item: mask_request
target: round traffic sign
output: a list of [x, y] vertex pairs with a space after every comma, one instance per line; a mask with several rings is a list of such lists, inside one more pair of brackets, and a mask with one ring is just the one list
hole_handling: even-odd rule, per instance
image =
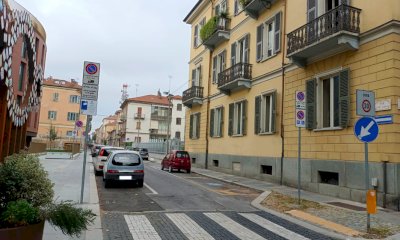
[[374, 141], [377, 137], [379, 132], [379, 128], [377, 123], [373, 118], [367, 117], [361, 117], [356, 123], [354, 127], [354, 133], [357, 138], [361, 141], [366, 143]]
[[362, 108], [364, 112], [369, 112], [371, 109], [371, 104], [369, 100], [365, 99], [364, 99], [362, 103]]
[[297, 95], [297, 100], [302, 101], [306, 98], [305, 97], [304, 92], [298, 92]]
[[303, 120], [305, 115], [303, 110], [299, 110], [297, 113], [297, 118], [301, 120]]
[[92, 75], [97, 73], [98, 69], [96, 65], [91, 63], [87, 65], [85, 69], [88, 74]]
[[81, 128], [83, 126], [83, 122], [79, 120], [77, 121], [76, 121], [75, 125], [77, 126], [75, 127]]

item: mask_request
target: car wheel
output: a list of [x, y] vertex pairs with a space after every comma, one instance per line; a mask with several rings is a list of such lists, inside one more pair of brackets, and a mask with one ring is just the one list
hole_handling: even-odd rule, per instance
[[142, 180], [139, 180], [137, 181], [138, 187], [142, 188], [144, 183], [144, 182], [143, 178]]
[[172, 166], [169, 166], [168, 171], [170, 173], [172, 173]]
[[188, 169], [186, 171], [189, 175], [191, 171], [192, 170]]
[[105, 185], [104, 183], [105, 188], [109, 188], [111, 184], [110, 180], [104, 179], [104, 181]]
[[164, 170], [164, 167], [162, 163], [161, 166], [161, 170]]

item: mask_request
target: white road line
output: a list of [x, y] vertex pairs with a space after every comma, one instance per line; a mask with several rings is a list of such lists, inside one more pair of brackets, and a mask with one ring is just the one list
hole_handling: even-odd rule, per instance
[[149, 221], [146, 216], [142, 215], [124, 215], [124, 217], [127, 223], [129, 229], [134, 240], [161, 240], [161, 238], [156, 231]]
[[166, 214], [169, 219], [175, 224], [188, 239], [193, 240], [213, 240], [214, 238], [209, 234], [201, 227], [187, 215], [183, 213], [173, 213], [169, 214]]
[[285, 238], [293, 240], [308, 240], [310, 239], [303, 236], [289, 230], [264, 218], [255, 214], [249, 213], [240, 213], [240, 215], [257, 224], [264, 228], [269, 230], [274, 233]]
[[152, 193], [153, 194], [158, 194], [158, 192], [157, 192], [147, 184], [145, 183], [144, 182], [144, 186], [149, 189]]
[[206, 216], [210, 218], [240, 239], [246, 240], [250, 239], [255, 240], [262, 240], [266, 239], [264, 238], [245, 227], [221, 213], [204, 213]]

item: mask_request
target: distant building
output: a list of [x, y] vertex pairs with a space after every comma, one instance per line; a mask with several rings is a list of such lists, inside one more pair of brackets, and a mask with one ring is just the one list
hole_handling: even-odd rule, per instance
[[[0, 1], [0, 16], [1, 22], [0, 31], [1, 35], [0, 46], [0, 64], [1, 68], [0, 81], [0, 163], [7, 156], [17, 153], [22, 149], [29, 146], [32, 138], [36, 136], [38, 129], [38, 124], [40, 101], [42, 86], [43, 75], [45, 67], [46, 45], [46, 33], [43, 27], [39, 21], [23, 7], [14, 1]], [[3, 34], [8, 34], [8, 41], [4, 40]]]
[[102, 124], [96, 132], [97, 136], [97, 143], [107, 145], [113, 145], [113, 143], [111, 142], [115, 141], [109, 136], [112, 134], [113, 130], [116, 130], [117, 116], [115, 115], [110, 115], [102, 120]]
[[[62, 148], [65, 143], [79, 142], [83, 143], [84, 139], [83, 132], [85, 131], [86, 117], [85, 115], [80, 115], [80, 106], [81, 86], [74, 80], [69, 81], [54, 79], [50, 77], [43, 82], [43, 92], [41, 108], [41, 114], [39, 122], [39, 128], [38, 135], [35, 141], [45, 142], [49, 142], [50, 138], [50, 129], [53, 128], [57, 136], [52, 147]], [[83, 123], [82, 127], [76, 127], [76, 121], [80, 121]]]
[[[129, 143], [135, 142], [138, 143], [142, 142], [161, 141], [168, 139], [175, 139], [184, 140], [185, 112], [183, 108], [181, 96], [172, 96], [170, 103], [167, 97], [159, 95], [147, 95], [125, 100], [121, 106], [122, 112], [121, 120], [122, 122], [121, 136], [122, 142]], [[171, 124], [169, 125], [168, 117], [170, 117]], [[171, 115], [168, 114], [170, 110]], [[170, 130], [168, 134], [168, 129]]]

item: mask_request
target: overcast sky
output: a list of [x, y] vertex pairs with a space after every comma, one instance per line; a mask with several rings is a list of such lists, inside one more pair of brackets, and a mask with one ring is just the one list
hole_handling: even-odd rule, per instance
[[113, 114], [120, 106], [121, 90], [124, 83], [129, 85], [129, 97], [136, 97], [136, 84], [138, 84], [137, 92], [138, 96], [157, 93], [158, 89], [162, 91], [168, 91], [169, 85], [169, 76], [171, 76], [171, 92], [176, 95], [180, 95], [187, 88], [190, 35], [190, 26], [182, 21], [198, 0], [161, 0], [157, 1], [121, 0], [15, 0], [33, 14], [43, 25], [47, 34], [47, 57], [45, 73], [45, 77], [51, 76], [55, 78], [67, 80], [75, 79], [81, 82], [84, 60], [101, 63], [98, 115], [94, 120], [94, 127], [98, 127], [102, 118], [107, 115]]

